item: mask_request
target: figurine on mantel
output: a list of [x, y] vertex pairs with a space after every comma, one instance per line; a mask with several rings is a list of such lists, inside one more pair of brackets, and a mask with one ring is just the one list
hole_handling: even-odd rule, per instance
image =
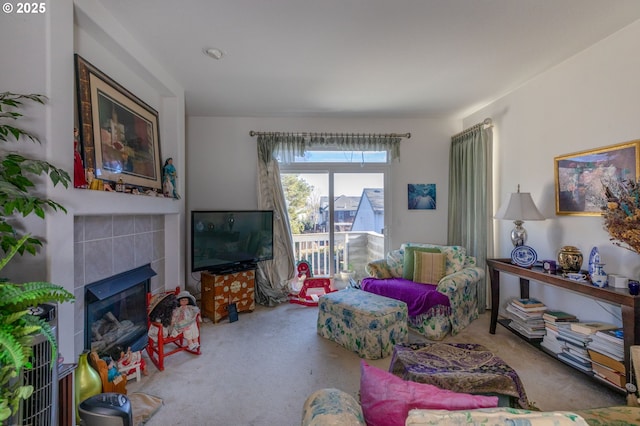
[[163, 169], [163, 192], [166, 197], [172, 197], [176, 199], [180, 198], [177, 192], [176, 183], [177, 174], [175, 166], [173, 164], [173, 160], [170, 156], [165, 162]]
[[83, 166], [83, 162], [79, 150], [79, 132], [77, 128], [74, 128], [74, 188], [88, 188], [88, 183], [85, 176], [85, 171]]

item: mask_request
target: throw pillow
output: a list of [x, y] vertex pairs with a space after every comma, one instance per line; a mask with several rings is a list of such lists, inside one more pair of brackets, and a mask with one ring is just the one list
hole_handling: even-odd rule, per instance
[[364, 418], [368, 426], [404, 426], [409, 410], [417, 408], [430, 409], [463, 410], [468, 409], [497, 407], [499, 397], [465, 394], [441, 389], [433, 385], [406, 381], [388, 372], [369, 365], [361, 359], [360, 400]]
[[404, 249], [397, 249], [389, 252], [386, 257], [387, 265], [390, 272], [393, 277], [399, 277], [403, 276], [403, 270]]
[[443, 253], [447, 254], [447, 266], [446, 275], [450, 275], [463, 269], [467, 260], [466, 249], [461, 246], [448, 246], [423, 243], [413, 243], [404, 243], [401, 245], [401, 249], [405, 249], [409, 247], [421, 247], [438, 248]]
[[413, 281], [418, 283], [429, 284], [438, 284], [441, 278], [445, 276], [446, 264], [446, 254], [440, 253], [416, 252], [414, 258], [414, 272]]
[[404, 279], [413, 280], [414, 275], [415, 252], [419, 252], [440, 253], [440, 250], [436, 248], [422, 247], [407, 247], [404, 249], [403, 272], [402, 276]]
[[366, 265], [365, 269], [370, 276], [380, 279], [386, 279], [392, 277], [390, 272], [386, 265], [386, 263], [383, 259], [378, 261], [371, 262]]

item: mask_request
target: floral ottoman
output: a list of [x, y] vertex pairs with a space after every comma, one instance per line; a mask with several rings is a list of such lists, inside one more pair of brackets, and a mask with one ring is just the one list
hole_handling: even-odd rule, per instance
[[317, 331], [319, 335], [333, 341], [367, 359], [377, 359], [386, 357], [392, 354], [394, 345], [408, 342], [407, 306], [404, 302], [356, 289], [347, 288], [343, 290], [320, 296], [317, 323]]

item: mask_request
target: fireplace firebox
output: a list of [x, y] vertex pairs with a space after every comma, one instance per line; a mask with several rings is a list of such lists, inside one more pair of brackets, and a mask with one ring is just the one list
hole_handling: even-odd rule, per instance
[[147, 327], [146, 296], [149, 290], [151, 277], [157, 275], [149, 264], [99, 281], [85, 286], [85, 348], [95, 351], [101, 356], [112, 356], [119, 357], [119, 352], [130, 348], [134, 351], [142, 350], [147, 345]]

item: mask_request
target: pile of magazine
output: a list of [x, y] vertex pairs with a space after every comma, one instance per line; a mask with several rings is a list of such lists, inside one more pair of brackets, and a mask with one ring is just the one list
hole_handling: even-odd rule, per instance
[[560, 328], [569, 329], [572, 322], [578, 322], [578, 318], [574, 315], [563, 311], [553, 310], [548, 310], [543, 313], [543, 318], [545, 325], [545, 331], [546, 333], [541, 344], [542, 347], [556, 355], [562, 352], [565, 345], [565, 343], [558, 339]]
[[579, 323], [570, 323], [570, 327], [559, 327], [557, 339], [562, 345], [562, 350], [557, 355], [559, 359], [576, 368], [584, 372], [592, 374], [591, 360], [587, 348], [588, 344], [591, 340], [590, 336], [573, 330], [573, 325], [578, 324]]
[[589, 353], [592, 361], [592, 368], [595, 375], [621, 388], [625, 387], [626, 381], [626, 369], [624, 363], [624, 351], [623, 330], [620, 328], [604, 329], [597, 330], [591, 337], [591, 341], [587, 347]]
[[507, 313], [506, 316], [511, 320], [509, 326], [511, 328], [529, 339], [542, 339], [545, 334], [545, 330], [544, 321], [542, 317], [547, 308], [543, 303], [536, 299], [532, 298], [526, 299], [513, 299], [506, 308]]

